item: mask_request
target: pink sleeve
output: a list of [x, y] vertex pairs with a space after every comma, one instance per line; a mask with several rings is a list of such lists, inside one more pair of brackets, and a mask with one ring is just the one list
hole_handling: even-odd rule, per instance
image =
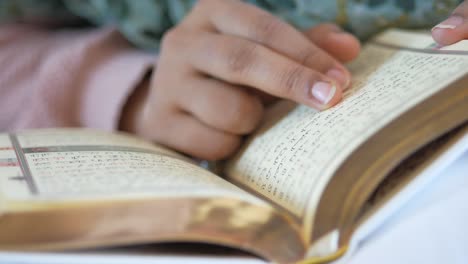
[[64, 30], [59, 31], [24, 25], [5, 25], [0, 27], [0, 131], [9, 131], [27, 128], [50, 127], [90, 127], [111, 130], [117, 130], [121, 111], [128, 97], [132, 93], [134, 88], [151, 68], [156, 59], [154, 54], [148, 54], [131, 47], [114, 28]]

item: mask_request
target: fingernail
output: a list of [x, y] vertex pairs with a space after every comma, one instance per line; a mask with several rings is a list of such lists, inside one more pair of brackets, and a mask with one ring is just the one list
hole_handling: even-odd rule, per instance
[[433, 30], [437, 28], [442, 29], [454, 29], [458, 26], [462, 24], [464, 20], [463, 17], [457, 15], [453, 15], [448, 18], [431, 29]]
[[325, 74], [329, 77], [335, 80], [341, 85], [342, 89], [346, 89], [349, 86], [350, 80], [347, 74], [346, 74], [341, 70], [335, 68], [330, 70]]
[[334, 96], [334, 95], [336, 91], [336, 87], [330, 83], [324, 82], [319, 81], [314, 84], [311, 90], [311, 95], [321, 103], [325, 105], [329, 103]]

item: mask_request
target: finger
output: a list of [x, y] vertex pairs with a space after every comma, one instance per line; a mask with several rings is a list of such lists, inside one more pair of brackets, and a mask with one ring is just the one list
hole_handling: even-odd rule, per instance
[[264, 107], [270, 105], [275, 102], [278, 101], [278, 98], [264, 92], [256, 89], [252, 89], [248, 90], [248, 92], [253, 95], [260, 99]]
[[[177, 72], [170, 71], [163, 74], [162, 72], [165, 68], [158, 69], [159, 76], [172, 76], [176, 73], [179, 76], [184, 75], [189, 76], [198, 75], [198, 72], [189, 64], [185, 62], [188, 56], [185, 55], [193, 51], [192, 44], [194, 39], [200, 37], [199, 32], [197, 36], [192, 32], [179, 28], [170, 30], [167, 32], [161, 42], [161, 51], [161, 55], [159, 59], [159, 63], [166, 66], [171, 66], [177, 68]], [[247, 92], [259, 98], [264, 105], [270, 104], [279, 99], [268, 94], [255, 89], [243, 89]], [[168, 58], [167, 54], [177, 54]], [[236, 88], [248, 88], [244, 87], [236, 86]], [[189, 66], [187, 67], [182, 67], [182, 65]], [[190, 52], [186, 50], [190, 48]], [[174, 78], [180, 79], [180, 77], [176, 77]], [[181, 54], [184, 54], [182, 57]]]
[[352, 60], [358, 56], [360, 49], [360, 43], [358, 39], [354, 36], [340, 29], [337, 25], [333, 24], [325, 23], [314, 27], [304, 32], [305, 36], [317, 45], [318, 47], [327, 52], [332, 56], [342, 62], [347, 62]]
[[[158, 142], [164, 142], [165, 145], [171, 148], [195, 157], [207, 160], [218, 160], [223, 159], [233, 154], [239, 147], [241, 138], [235, 135], [223, 132], [207, 126], [196, 119], [187, 113], [178, 112], [171, 114], [170, 117], [164, 120], [159, 120], [158, 127], [163, 128], [165, 133], [154, 133], [146, 137]], [[147, 129], [148, 131], [152, 129]]]
[[198, 77], [187, 81], [190, 87], [184, 87], [184, 91], [180, 93], [176, 100], [179, 107], [195, 116], [199, 120], [206, 125], [229, 133], [242, 135], [252, 132], [257, 126], [263, 115], [263, 106], [259, 98], [249, 93], [242, 88], [219, 80], [197, 76]]
[[441, 45], [449, 45], [468, 38], [468, 1], [464, 1], [455, 9], [451, 16], [437, 25], [432, 29], [432, 35], [435, 41]]
[[316, 46], [301, 33], [285, 22], [265, 11], [259, 8], [241, 1], [231, 1], [206, 0], [201, 2], [197, 8], [201, 14], [193, 17], [201, 18], [193, 26], [198, 25], [202, 27], [213, 26], [215, 30], [222, 33], [241, 37], [252, 41], [267, 47], [276, 52], [282, 54], [299, 63], [324, 74], [328, 75], [345, 88], [349, 85], [351, 76], [348, 70], [339, 62], [322, 50]]
[[252, 87], [275, 96], [292, 100], [317, 109], [324, 109], [336, 104], [342, 97], [342, 88], [330, 78], [268, 49], [247, 40], [227, 35], [219, 35], [206, 33], [203, 37], [197, 38], [192, 44], [192, 48], [200, 51], [190, 53], [189, 61], [193, 67], [205, 73], [231, 83]]

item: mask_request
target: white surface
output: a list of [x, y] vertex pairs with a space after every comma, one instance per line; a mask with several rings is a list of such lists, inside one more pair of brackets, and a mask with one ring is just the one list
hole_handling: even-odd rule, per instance
[[[436, 264], [443, 263], [464, 264], [468, 263], [468, 151], [447, 169], [443, 171], [439, 177], [407, 205], [402, 208], [393, 219], [372, 235], [346, 264], [389, 263], [415, 263]], [[113, 264], [134, 263], [138, 264], [213, 263], [250, 263], [254, 264], [265, 263], [260, 260], [244, 256], [225, 254], [221, 256], [202, 254], [189, 254], [179, 253], [175, 255], [162, 251], [135, 251], [121, 252], [100, 252], [81, 254], [64, 253], [58, 254], [30, 254], [0, 253], [0, 264], [75, 264], [92, 263]]]
[[240, 263], [247, 264], [263, 264], [266, 263], [258, 259], [250, 258], [224, 257], [225, 258], [213, 257], [204, 257], [170, 256], [161, 257], [161, 256], [146, 257], [128, 256], [119, 256], [111, 255], [107, 256], [103, 255], [94, 256], [90, 255], [83, 256], [69, 255], [54, 255], [40, 256], [36, 255], [4, 255], [0, 256], [0, 263], [5, 264], [82, 264], [86, 263], [93, 264], [154, 264], [188, 264], [186, 263], [195, 264], [199, 263], [202, 264], [213, 264], [217, 263], [230, 264]]
[[99, 251], [80, 253], [32, 253], [28, 254], [20, 253], [0, 253], [0, 263], [3, 264], [96, 264], [172, 264], [202, 263], [211, 264], [217, 263], [230, 264], [238, 263], [249, 264], [264, 264], [265, 262], [257, 258], [255, 258], [237, 251], [220, 249], [210, 250], [205, 249], [210, 246], [205, 246], [194, 248], [190, 248], [193, 246], [182, 245], [183, 249], [178, 248], [176, 252], [172, 246], [158, 245], [153, 246], [149, 245], [147, 246], [128, 248], [103, 250]]
[[[384, 206], [362, 225], [353, 236], [349, 251], [340, 259], [339, 263], [349, 263], [350, 258], [359, 248], [363, 248], [361, 244], [369, 244], [368, 240], [374, 243], [375, 237], [378, 233], [386, 232], [389, 227], [393, 226], [403, 219], [423, 208], [434, 205], [426, 200], [433, 199], [436, 203], [438, 199], [433, 197], [431, 193], [440, 191], [443, 186], [451, 186], [455, 184], [444, 175], [451, 174], [452, 167], [457, 168], [458, 164], [457, 159], [461, 159], [464, 153], [468, 152], [468, 134], [467, 134], [454, 145], [421, 171], [415, 172], [419, 175], [402, 189], [400, 190], [398, 194], [389, 201]], [[442, 200], [445, 196], [439, 195]]]
[[400, 210], [397, 216], [371, 236], [368, 241], [364, 243], [348, 263], [352, 264], [373, 263], [414, 263], [437, 264], [441, 263], [464, 264], [468, 263], [468, 151], [447, 169], [427, 188], [419, 194]]

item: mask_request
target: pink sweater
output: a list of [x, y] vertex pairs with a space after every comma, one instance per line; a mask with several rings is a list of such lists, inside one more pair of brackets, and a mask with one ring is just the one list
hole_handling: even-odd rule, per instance
[[0, 132], [29, 128], [50, 127], [90, 127], [108, 130], [118, 129], [121, 111], [128, 97], [139, 82], [156, 61], [155, 55], [136, 50], [113, 28], [58, 30], [53, 30], [36, 26], [35, 25], [0, 25]]

